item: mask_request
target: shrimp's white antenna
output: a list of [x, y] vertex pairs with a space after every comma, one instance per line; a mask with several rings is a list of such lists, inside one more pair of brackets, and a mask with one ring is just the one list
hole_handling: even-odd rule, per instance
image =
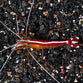
[[9, 31], [10, 31], [15, 35], [21, 39], [22, 39], [22, 38], [9, 28], [0, 20], [0, 23]]
[[17, 14], [16, 17], [16, 22], [18, 34], [19, 34], [19, 30], [17, 18]]
[[8, 61], [10, 57], [14, 51], [14, 48], [7, 58], [0, 70], [1, 73], [4, 67]]
[[4, 67], [7, 63], [9, 59], [14, 51], [18, 44], [17, 43], [14, 49], [13, 49], [7, 58], [0, 70], [1, 73]]
[[33, 0], [31, 4], [31, 6], [28, 17], [26, 27], [26, 34], [27, 36], [27, 32], [29, 21], [30, 15], [33, 7], [34, 1], [35, 0]]
[[8, 47], [7, 48], [0, 51], [0, 53], [6, 50], [15, 46], [17, 44], [13, 44], [15, 45], [12, 45]]

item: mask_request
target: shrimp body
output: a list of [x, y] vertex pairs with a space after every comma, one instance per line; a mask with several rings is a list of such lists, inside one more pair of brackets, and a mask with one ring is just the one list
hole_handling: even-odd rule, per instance
[[46, 49], [53, 48], [65, 45], [69, 45], [69, 46], [78, 48], [79, 47], [78, 42], [79, 38], [77, 37], [75, 37], [68, 40], [64, 41], [49, 41], [35, 40], [31, 40], [33, 39], [27, 40], [25, 39], [17, 41], [18, 45], [18, 48], [20, 46], [24, 46], [24, 45], [28, 47], [26, 48], [31, 48], [42, 49]]

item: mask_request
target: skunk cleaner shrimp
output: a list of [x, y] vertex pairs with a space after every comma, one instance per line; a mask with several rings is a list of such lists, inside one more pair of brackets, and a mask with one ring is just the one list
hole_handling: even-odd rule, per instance
[[[35, 62], [39, 65], [41, 69], [45, 71], [50, 77], [58, 83], [60, 83], [54, 76], [47, 71], [47, 69], [46, 69], [39, 63], [42, 62], [46, 65], [47, 65], [52, 69], [54, 69], [54, 67], [47, 62], [46, 62], [43, 60], [44, 52], [45, 49], [50, 49], [60, 47], [66, 45], [67, 45], [74, 48], [79, 48], [80, 46], [79, 42], [77, 41], [79, 41], [79, 37], [70, 38], [70, 39], [62, 41], [52, 40], [48, 40], [48, 38], [52, 32], [62, 30], [68, 27], [66, 26], [56, 29], [54, 29], [50, 30], [46, 39], [47, 40], [39, 40], [33, 37], [35, 36], [32, 34], [30, 34], [28, 35], [32, 37], [30, 38], [27, 36], [28, 34], [27, 35], [29, 22], [31, 11], [32, 9], [34, 4], [34, 0], [33, 0], [31, 4], [31, 6], [28, 16], [26, 26], [26, 32], [25, 34], [21, 32], [20, 34], [20, 30], [18, 26], [18, 22], [17, 18], [18, 20], [18, 15], [16, 14], [15, 13], [16, 17], [16, 22], [17, 26], [18, 34], [17, 34], [12, 30], [4, 23], [1, 21], [0, 22], [3, 26], [3, 27], [19, 38], [16, 42], [18, 43], [15, 44], [10, 46], [5, 49], [1, 50], [0, 52], [5, 52], [3, 51], [10, 49], [8, 48], [12, 48], [12, 51], [11, 52], [1, 67], [0, 71], [1, 73], [9, 60], [14, 51], [20, 50], [22, 49], [26, 49], [27, 53], [21, 55], [21, 68], [23, 71], [23, 57], [26, 56], [27, 58], [30, 69], [32, 69], [31, 63], [30, 62], [29, 55], [33, 58]], [[42, 52], [41, 57], [42, 58], [38, 60], [34, 57], [34, 53], [38, 52], [39, 51], [41, 50]], [[2, 31], [0, 33], [4, 33], [6, 32]], [[64, 73], [62, 70], [61, 73]]]

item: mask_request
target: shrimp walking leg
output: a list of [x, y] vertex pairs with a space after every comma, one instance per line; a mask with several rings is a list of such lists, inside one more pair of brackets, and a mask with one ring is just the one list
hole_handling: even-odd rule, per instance
[[50, 30], [46, 39], [48, 39], [48, 37], [54, 32], [52, 31], [57, 31], [62, 30], [68, 27], [65, 27], [67, 26], [63, 27], [62, 27], [58, 29], [54, 29]]
[[[30, 61], [28, 56], [29, 54], [30, 53], [25, 53], [27, 54], [21, 55], [21, 68], [23, 71], [23, 64], [22, 66], [23, 59], [22, 58], [23, 56], [27, 56], [27, 59], [29, 64], [30, 70], [31, 68]], [[31, 51], [31, 53], [34, 53], [38, 51], [39, 50], [33, 50], [35, 51]]]
[[32, 68], [30, 62], [29, 56], [27, 55], [26, 54], [29, 65], [30, 69]]
[[[32, 38], [35, 39], [34, 35], [31, 33], [28, 34], [28, 36], [25, 35], [22, 31], [21, 33], [18, 34], [21, 37], [20, 35], [24, 36], [25, 37], [25, 39], [30, 39], [30, 37]], [[31, 36], [29, 37], [29, 36]]]
[[49, 66], [50, 68], [54, 69], [51, 65], [43, 60], [44, 52], [43, 48], [42, 51], [42, 55], [40, 60], [38, 60]]

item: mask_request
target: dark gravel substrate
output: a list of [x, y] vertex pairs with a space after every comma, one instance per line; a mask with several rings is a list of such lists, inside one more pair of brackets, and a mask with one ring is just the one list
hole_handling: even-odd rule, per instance
[[[48, 40], [67, 40], [74, 37], [79, 37], [80, 39], [79, 43], [83, 43], [83, 0], [35, 0], [35, 2], [32, 9], [30, 18], [29, 22], [28, 31], [27, 33], [29, 34], [30, 33], [34, 34], [34, 39], [45, 40], [48, 35], [49, 31], [53, 29], [58, 29], [65, 26], [68, 28], [54, 32], [49, 36]], [[83, 49], [82, 45], [80, 48], [73, 48], [69, 46], [66, 45], [61, 47], [50, 49], [44, 49], [44, 55], [43, 57], [44, 61], [48, 62], [50, 65], [54, 67], [54, 69], [52, 69], [44, 63], [40, 62], [50, 74], [51, 74], [61, 83], [83, 83]], [[25, 48], [24, 50], [16, 50], [12, 55], [4, 68], [0, 74], [0, 83], [57, 83], [41, 68], [40, 68], [38, 64], [34, 61], [30, 55], [29, 56], [32, 69], [29, 68], [29, 65], [26, 56], [23, 57], [23, 70], [22, 72], [21, 65], [21, 59], [20, 55], [24, 54], [27, 52]], [[20, 31], [21, 32], [25, 33], [26, 28], [26, 24], [27, 18], [30, 10], [31, 4], [30, 6], [31, 0], [0, 0], [0, 20], [4, 23], [12, 30], [16, 33], [17, 33], [16, 16], [17, 15], [18, 24]], [[20, 39], [17, 37], [9, 31], [0, 23], [0, 50], [17, 43], [15, 42], [18, 40]], [[12, 50], [13, 49], [9, 49], [3, 52], [0, 52], [0, 68], [1, 68], [3, 64]], [[41, 58], [42, 50], [39, 51], [33, 54], [36, 59], [38, 60]]]

